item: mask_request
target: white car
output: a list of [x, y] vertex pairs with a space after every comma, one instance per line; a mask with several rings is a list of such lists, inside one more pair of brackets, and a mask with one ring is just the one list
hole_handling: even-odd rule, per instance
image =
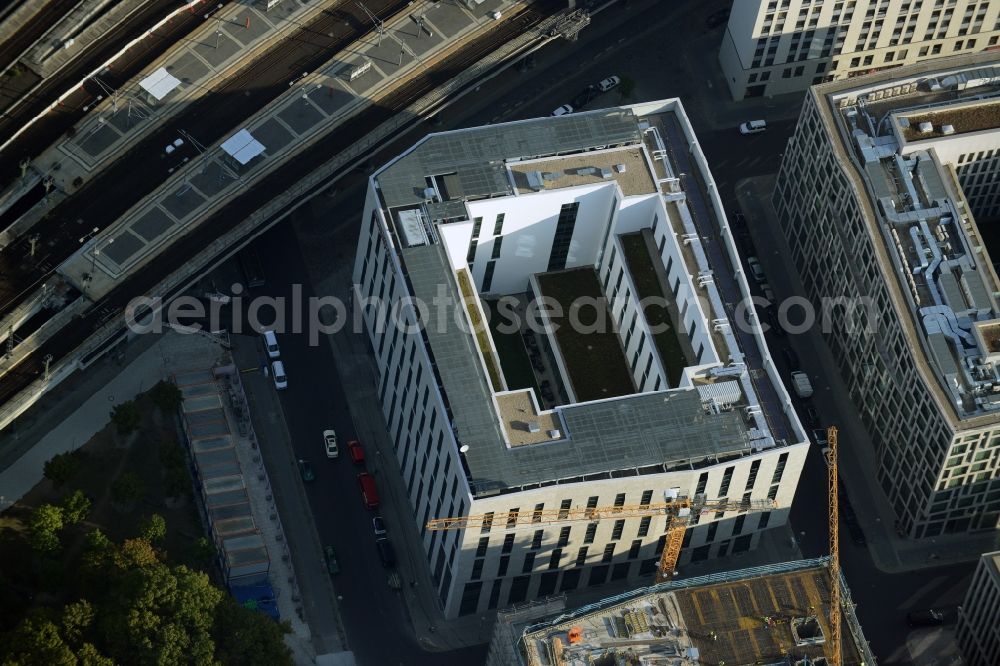
[[574, 110], [572, 106], [568, 104], [564, 104], [556, 109], [551, 113], [551, 116], [559, 116], [571, 114]]
[[740, 133], [746, 135], [760, 133], [765, 131], [767, 127], [766, 121], [762, 120], [753, 120], [740, 124], [739, 129]]
[[272, 364], [272, 373], [273, 379], [276, 389], [281, 390], [286, 389], [288, 385], [287, 376], [286, 376], [282, 361], [274, 361]]
[[339, 455], [339, 451], [337, 441], [337, 435], [333, 429], [323, 430], [323, 437], [326, 454], [328, 458], [337, 458]]
[[280, 357], [280, 351], [274, 331], [268, 330], [262, 331], [262, 337], [268, 357], [272, 359], [276, 359]]
[[619, 76], [611, 76], [599, 82], [598, 87], [603, 93], [609, 91], [615, 87], [620, 84], [621, 80]]

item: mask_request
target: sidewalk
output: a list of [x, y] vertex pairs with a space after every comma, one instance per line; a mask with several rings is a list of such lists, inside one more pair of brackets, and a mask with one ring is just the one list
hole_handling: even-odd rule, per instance
[[[836, 424], [840, 431], [840, 472], [868, 541], [867, 548], [879, 570], [888, 573], [899, 573], [974, 561], [984, 552], [1000, 549], [1000, 534], [961, 534], [922, 540], [901, 539], [894, 533], [895, 517], [874, 475], [877, 464], [872, 443], [850, 398], [831, 353], [816, 326], [792, 341], [805, 368], [812, 375], [814, 384], [824, 395], [815, 402], [825, 423]], [[779, 300], [795, 295], [804, 296], [805, 292], [770, 202], [776, 176], [772, 175], [741, 180], [736, 186], [736, 197], [751, 226], [760, 259]]]

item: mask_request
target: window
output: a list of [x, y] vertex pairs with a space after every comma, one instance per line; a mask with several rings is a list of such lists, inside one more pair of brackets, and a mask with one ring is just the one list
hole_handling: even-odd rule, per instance
[[491, 528], [494, 516], [494, 512], [490, 512], [485, 514], [483, 520], [481, 528], [481, 533], [489, 533]]
[[745, 486], [745, 490], [752, 490], [755, 484], [759, 469], [761, 464], [761, 460], [757, 458], [751, 465], [750, 470], [747, 481]]
[[544, 531], [542, 530], [536, 530], [533, 535], [532, 541], [530, 547], [532, 550], [536, 550], [540, 548], [542, 542]]
[[791, 77], [792, 73], [792, 68], [784, 68], [782, 72], [782, 78], [786, 79]]
[[491, 257], [492, 259], [496, 259], [500, 258], [502, 246], [503, 236], [497, 236], [494, 240]]
[[561, 548], [566, 546], [568, 543], [571, 531], [571, 526], [565, 526], [560, 529], [559, 537], [557, 543], [557, 547]]
[[474, 563], [471, 575], [471, 580], [479, 580], [481, 577], [484, 562], [484, 558], [479, 558], [475, 560], [474, 559]]
[[508, 596], [508, 605], [512, 604], [519, 603], [525, 600], [528, 588], [531, 580], [530, 576], [518, 576], [512, 580]]
[[498, 606], [502, 583], [502, 581], [498, 579], [493, 582], [488, 604], [488, 609], [494, 609]]
[[642, 543], [641, 539], [637, 539], [632, 541], [628, 555], [628, 559], [637, 559]]
[[858, 67], [860, 64], [860, 57], [853, 57], [850, 62], [850, 66], [851, 68]]
[[557, 569], [560, 565], [562, 554], [563, 552], [561, 548], [557, 548], [552, 551], [550, 558], [549, 565], [549, 570]]
[[494, 236], [500, 236], [502, 233], [503, 224], [505, 216], [504, 212], [497, 215], [493, 233]]
[[625, 504], [626, 493], [620, 493], [616, 495], [614, 503], [614, 507], [621, 507]]
[[588, 498], [587, 505], [587, 510], [585, 511], [585, 515], [588, 519], [592, 517], [596, 508], [598, 504], [599, 496], [592, 496]]
[[572, 569], [564, 572], [561, 584], [560, 584], [559, 588], [560, 592], [574, 590], [578, 586], [582, 570], [578, 569]]
[[825, 62], [819, 62], [816, 67], [816, 72], [817, 74], [825, 72], [827, 67], [827, 63]]
[[931, 55], [937, 55], [941, 53], [942, 48], [941, 44], [934, 44], [931, 50]]
[[514, 543], [515, 535], [513, 534], [507, 534], [505, 537], [504, 542], [502, 546], [501, 553], [506, 554], [511, 552]]
[[544, 503], [540, 503], [535, 505], [532, 518], [532, 523], [540, 523], [542, 518], [542, 513], [544, 509]]
[[780, 482], [783, 474], [783, 471], [786, 465], [788, 457], [788, 452], [780, 454], [778, 462], [773, 475], [771, 483], [776, 484]]
[[594, 586], [602, 584], [606, 581], [609, 570], [609, 567], [605, 565], [592, 567], [589, 575], [588, 586]]
[[651, 490], [645, 490], [641, 496], [640, 505], [644, 506], [648, 506], [651, 502], [653, 491]]
[[894, 60], [895, 56], [895, 52], [891, 51], [885, 53], [884, 60], [886, 62], [891, 62]]
[[719, 522], [712, 522], [708, 527], [706, 534], [706, 543], [711, 543], [716, 538]]
[[477, 239], [480, 233], [483, 217], [477, 217], [473, 219], [472, 239]]
[[799, 77], [797, 76], [801, 76], [804, 72], [804, 66], [796, 66], [794, 70], [794, 76]]
[[927, 55], [929, 51], [929, 47], [925, 46], [919, 49], [918, 54], [919, 57], [923, 57]]
[[746, 514], [740, 514], [736, 519], [734, 523], [733, 536], [741, 534], [743, 529], [746, 517]]
[[706, 489], [708, 478], [708, 472], [704, 472], [699, 475], [699, 479], [696, 487], [695, 494], [698, 495], [703, 495]]
[[602, 563], [608, 563], [613, 559], [615, 546], [617, 544], [611, 543], [606, 545], [602, 557]]
[[510, 559], [510, 555], [503, 555], [500, 559], [498, 567], [497, 577], [501, 577], [505, 576], [508, 570]]
[[488, 262], [484, 275], [482, 286], [482, 291], [487, 292], [491, 289], [493, 277], [496, 263], [495, 259]]
[[530, 573], [534, 566], [534, 562], [536, 554], [535, 552], [528, 552], [525, 556], [524, 562], [522, 568], [522, 573]]
[[651, 521], [651, 516], [646, 516], [641, 519], [637, 535], [639, 537], [646, 537], [648, 534]]
[[557, 222], [548, 264], [548, 271], [565, 269], [570, 244], [575, 226], [579, 205], [578, 201], [562, 205]]
[[730, 466], [725, 469], [719, 492], [720, 497], [728, 495], [729, 488], [731, 483], [733, 474], [736, 466]]
[[459, 611], [460, 616], [468, 615], [474, 613], [477, 609], [482, 586], [480, 581], [475, 583], [467, 583], [464, 588]]
[[569, 510], [571, 507], [572, 499], [565, 499], [561, 501], [560, 510], [558, 515], [558, 519], [563, 520], [567, 518], [569, 514]]
[[576, 560], [576, 566], [583, 566], [586, 560], [588, 549], [585, 545], [578, 550], [578, 554]]
[[624, 562], [613, 565], [611, 580], [620, 580], [627, 577], [631, 565], [627, 562]]
[[489, 541], [489, 537], [483, 537], [479, 539], [476, 553], [476, 557], [484, 557], [487, 553]]
[[508, 514], [506, 525], [508, 529], [512, 528], [516, 526], [519, 513], [519, 507], [511, 509]]
[[616, 520], [613, 528], [612, 536], [612, 540], [617, 540], [621, 538], [624, 529], [625, 523], [625, 519]]
[[597, 527], [597, 523], [590, 523], [587, 527], [584, 540], [584, 543], [589, 544], [594, 542]]
[[761, 82], [765, 82], [769, 81], [771, 73], [770, 71], [763, 71], [760, 76], [760, 80]]
[[866, 66], [871, 65], [873, 62], [873, 55], [866, 55], [863, 60], [863, 64]]
[[467, 255], [467, 263], [471, 265], [474, 263], [478, 244], [474, 238], [470, 243], [469, 248]]

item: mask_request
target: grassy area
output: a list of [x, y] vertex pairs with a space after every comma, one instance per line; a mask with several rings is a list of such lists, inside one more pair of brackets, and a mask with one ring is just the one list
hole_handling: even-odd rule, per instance
[[535, 390], [537, 397], [540, 393], [527, 351], [519, 332], [503, 333], [497, 330], [497, 324], [502, 321], [498, 308], [498, 301], [487, 301], [486, 305], [490, 311], [490, 320], [492, 337], [504, 375], [509, 390], [530, 388]]
[[[196, 551], [193, 543], [203, 534], [194, 502], [189, 498], [168, 506], [165, 497], [165, 473], [160, 458], [161, 447], [179, 445], [173, 420], [160, 414], [148, 396], [136, 399], [141, 417], [138, 431], [122, 438], [111, 423], [96, 434], [77, 451], [78, 469], [66, 483], [58, 488], [47, 478], [38, 484], [24, 497], [0, 515], [0, 590], [0, 631], [8, 629], [34, 607], [59, 605], [73, 600], [62, 598], [79, 565], [85, 536], [97, 527], [114, 542], [137, 536], [141, 523], [155, 512], [166, 520], [166, 538], [160, 546], [171, 555], [171, 564], [185, 564], [193, 569], [208, 570], [207, 563]], [[58, 504], [77, 489], [91, 500], [91, 510], [83, 522], [63, 528], [60, 534], [61, 547], [52, 555], [40, 559], [28, 542], [28, 522], [34, 509], [44, 504]], [[141, 499], [126, 507], [112, 507], [111, 485], [125, 473], [138, 475], [142, 485]]]
[[688, 362], [666, 305], [658, 305], [656, 301], [662, 302], [666, 297], [662, 290], [645, 241], [640, 232], [619, 237], [624, 256], [640, 300], [647, 298], [654, 299], [653, 303], [646, 305], [643, 313], [650, 327], [664, 328], [662, 331], [653, 335], [655, 345], [659, 353], [670, 387], [676, 387]]
[[466, 311], [470, 318], [478, 345], [484, 359], [494, 392], [503, 391], [503, 386], [500, 371], [496, 364], [495, 358], [492, 352], [488, 332], [488, 325], [482, 320], [478, 306], [478, 295], [473, 286], [467, 271], [463, 269], [456, 273]]
[[[949, 124], [953, 126], [956, 134], [961, 134], [1000, 127], [1000, 102], [994, 102], [966, 108], [920, 114], [908, 117], [910, 126], [904, 130], [904, 136], [909, 140], [917, 140], [945, 136], [940, 129], [942, 125]], [[920, 133], [919, 128], [920, 122], [931, 122], [934, 127], [930, 133]]]
[[[630, 394], [635, 391], [628, 365], [611, 315], [603, 298], [602, 290], [595, 271], [587, 267], [536, 276], [543, 296], [554, 299], [562, 306], [563, 318], [554, 321], [558, 326], [555, 336], [577, 399], [582, 402]], [[580, 298], [599, 299], [601, 311], [596, 310], [589, 302], [579, 306]], [[579, 322], [579, 331], [569, 324]], [[572, 307], [574, 311], [573, 319], [569, 319]]]

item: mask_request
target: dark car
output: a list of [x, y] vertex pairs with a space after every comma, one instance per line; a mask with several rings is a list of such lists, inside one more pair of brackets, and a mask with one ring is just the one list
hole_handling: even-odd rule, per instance
[[573, 98], [570, 104], [574, 109], [579, 109], [595, 98], [600, 92], [595, 85], [590, 85]]
[[788, 366], [790, 371], [796, 371], [800, 369], [800, 363], [796, 352], [792, 349], [788, 347], [782, 347], [782, 354]]
[[392, 568], [396, 562], [394, 549], [388, 538], [383, 537], [376, 540], [376, 546], [382, 563], [385, 568]]
[[706, 16], [705, 24], [707, 28], [712, 29], [722, 25], [728, 21], [730, 15], [730, 11], [728, 8], [724, 8], [712, 13], [707, 18]]
[[324, 548], [324, 554], [328, 571], [331, 575], [335, 575], [339, 573], [340, 569], [335, 550], [332, 545], [326, 545]]
[[817, 410], [813, 405], [810, 404], [805, 406], [804, 415], [808, 427], [813, 428], [817, 427], [819, 424], [819, 416]]
[[303, 459], [298, 459], [298, 465], [303, 481], [308, 482], [313, 482], [315, 479], [315, 474], [309, 462]]
[[907, 613], [906, 620], [908, 625], [912, 627], [925, 626], [941, 626], [944, 622], [944, 616], [942, 612], [932, 609], [913, 611]]
[[778, 337], [783, 338], [786, 336], [786, 332], [782, 327], [776, 309], [772, 307], [768, 307], [766, 310], [766, 316], [767, 322], [770, 326], [769, 332], [771, 332]]

